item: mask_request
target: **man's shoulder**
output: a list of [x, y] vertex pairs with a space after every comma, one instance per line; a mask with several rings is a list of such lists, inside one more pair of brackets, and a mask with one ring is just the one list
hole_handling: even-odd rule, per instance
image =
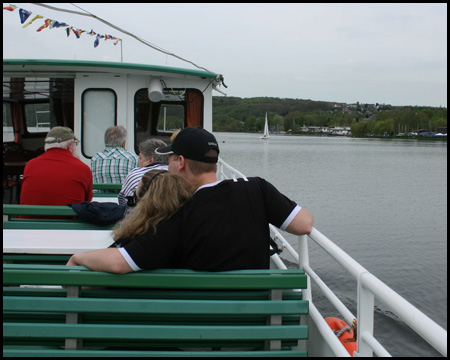
[[129, 171], [129, 172], [127, 176], [127, 177], [131, 177], [135, 175], [140, 174], [144, 172], [145, 172], [145, 168], [140, 167], [136, 167]]
[[106, 159], [119, 157], [123, 158], [132, 159], [138, 160], [138, 156], [128, 151], [122, 147], [107, 147], [102, 150], [96, 153], [92, 158], [92, 160], [97, 159]]
[[133, 153], [128, 151], [125, 148], [121, 147], [117, 147], [115, 151], [120, 154], [127, 158], [134, 159], [138, 159], [138, 156], [134, 154]]
[[224, 184], [229, 184], [229, 186], [240, 186], [244, 187], [267, 184], [266, 183], [268, 182], [266, 180], [260, 177], [242, 177], [244, 178], [230, 179], [223, 181]]
[[78, 170], [80, 170], [91, 173], [92, 176], [92, 173], [91, 168], [81, 160], [77, 158], [73, 157], [75, 158], [71, 159], [70, 166], [72, 166]]

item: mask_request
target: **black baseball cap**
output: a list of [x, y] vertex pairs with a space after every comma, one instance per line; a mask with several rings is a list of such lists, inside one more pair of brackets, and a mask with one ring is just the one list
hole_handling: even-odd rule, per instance
[[188, 127], [181, 130], [176, 136], [172, 143], [165, 147], [160, 147], [155, 150], [156, 153], [163, 155], [174, 154], [181, 155], [188, 159], [209, 163], [217, 163], [218, 159], [218, 156], [212, 157], [204, 156], [208, 151], [212, 149], [216, 150], [219, 154], [219, 149], [217, 141], [213, 134], [200, 127]]

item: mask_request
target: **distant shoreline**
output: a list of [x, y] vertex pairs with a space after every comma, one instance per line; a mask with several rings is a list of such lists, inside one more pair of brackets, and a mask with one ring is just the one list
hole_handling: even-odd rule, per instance
[[[336, 135], [317, 133], [293, 133], [280, 132], [276, 133], [270, 133], [270, 135], [295, 136], [316, 136], [321, 137], [344, 138], [374, 139], [372, 138], [381, 139], [391, 139], [414, 140], [437, 141], [443, 141], [447, 142], [447, 136], [421, 136], [417, 135], [387, 136], [378, 135], [359, 137], [354, 136], [350, 135]], [[233, 133], [263, 134], [260, 132], [253, 132], [223, 131], [218, 131], [216, 132]]]

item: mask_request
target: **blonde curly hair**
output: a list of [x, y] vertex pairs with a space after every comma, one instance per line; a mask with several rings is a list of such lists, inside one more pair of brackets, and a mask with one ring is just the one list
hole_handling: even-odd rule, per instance
[[193, 193], [193, 188], [185, 179], [178, 175], [159, 170], [152, 170], [144, 174], [141, 180], [141, 185], [138, 189], [137, 195], [139, 200], [135, 208], [120, 222], [115, 227], [113, 231], [113, 237], [116, 241], [121, 238], [132, 238], [145, 233], [151, 228], [155, 234], [158, 223], [169, 218], [179, 211], [182, 206], [189, 201]]

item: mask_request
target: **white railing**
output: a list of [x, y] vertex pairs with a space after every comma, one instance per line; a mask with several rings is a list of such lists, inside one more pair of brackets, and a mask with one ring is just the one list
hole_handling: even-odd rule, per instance
[[218, 179], [242, 178], [243, 178], [247, 177], [246, 176], [219, 158], [217, 171], [217, 175]]
[[[372, 356], [374, 351], [377, 356], [389, 356], [388, 352], [378, 342], [373, 336], [374, 300], [376, 298], [387, 306], [403, 321], [432, 346], [443, 355], [447, 357], [447, 331], [441, 327], [422, 312], [369, 272], [318, 230], [314, 228], [308, 236], [326, 251], [333, 259], [347, 270], [357, 281], [358, 298], [357, 303], [357, 314], [358, 326], [357, 330], [358, 356]], [[316, 275], [309, 265], [307, 245], [307, 236], [299, 236], [299, 265], [319, 287], [325, 295], [341, 314], [350, 325], [354, 317], [322, 280]]]
[[[308, 276], [308, 284], [307, 289], [303, 291], [303, 298], [310, 301], [310, 316], [314, 316], [313, 320], [316, 324], [320, 333], [336, 352], [336, 355], [343, 355], [347, 354], [343, 346], [336, 350], [340, 343], [312, 302], [311, 285], [311, 279], [343, 317], [348, 324], [352, 324], [353, 320], [357, 319], [357, 356], [373, 356], [373, 352], [378, 356], [391, 356], [386, 350], [373, 336], [374, 322], [374, 299], [376, 298], [387, 306], [403, 321], [432, 346], [444, 356], [447, 356], [447, 331], [373, 275], [324, 235], [314, 228], [308, 236], [304, 235], [298, 237], [298, 254], [294, 249], [275, 227], [270, 224], [271, 236], [276, 241], [281, 242], [283, 250], [287, 250]], [[330, 256], [353, 276], [357, 282], [357, 317], [355, 317], [327, 285], [320, 278], [309, 265], [308, 237], [325, 250]], [[225, 179], [245, 176], [237, 170], [219, 159], [218, 168], [218, 179]], [[281, 258], [275, 254], [272, 259], [276, 266], [282, 269], [287, 269]]]

